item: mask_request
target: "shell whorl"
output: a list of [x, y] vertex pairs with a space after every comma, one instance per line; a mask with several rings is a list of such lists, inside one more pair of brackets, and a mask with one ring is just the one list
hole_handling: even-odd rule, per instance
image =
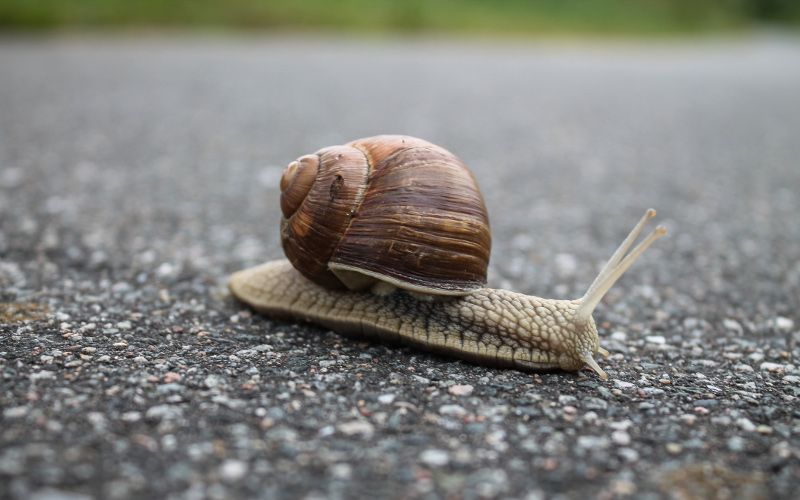
[[325, 287], [360, 289], [380, 280], [408, 289], [433, 294], [460, 295], [485, 285], [491, 242], [487, 212], [475, 179], [465, 165], [447, 150], [420, 139], [404, 136], [377, 136], [319, 150], [313, 155], [303, 156], [288, 166], [281, 180], [281, 207], [284, 217], [281, 223], [282, 244], [289, 260], [307, 278]]

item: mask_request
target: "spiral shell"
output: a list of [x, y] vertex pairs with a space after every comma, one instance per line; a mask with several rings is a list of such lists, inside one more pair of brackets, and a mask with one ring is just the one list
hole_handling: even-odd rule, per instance
[[423, 140], [406, 136], [375, 136], [321, 149], [314, 154], [300, 157], [286, 168], [281, 179], [281, 239], [285, 254], [295, 267], [306, 277], [323, 286], [334, 288], [364, 289], [379, 280], [407, 290], [437, 295], [461, 295], [485, 286], [491, 243], [488, 215], [483, 199], [473, 175], [459, 159], [447, 150]]

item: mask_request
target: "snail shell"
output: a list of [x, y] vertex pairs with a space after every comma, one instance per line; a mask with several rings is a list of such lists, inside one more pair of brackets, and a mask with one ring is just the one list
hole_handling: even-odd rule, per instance
[[306, 277], [323, 287], [361, 290], [381, 281], [411, 291], [437, 295], [464, 295], [485, 286], [491, 243], [488, 215], [483, 199], [473, 175], [461, 160], [447, 150], [421, 139], [406, 136], [384, 135], [356, 140], [343, 145], [324, 148], [311, 155], [304, 155], [288, 165], [281, 178], [281, 240], [284, 251], [292, 265]]

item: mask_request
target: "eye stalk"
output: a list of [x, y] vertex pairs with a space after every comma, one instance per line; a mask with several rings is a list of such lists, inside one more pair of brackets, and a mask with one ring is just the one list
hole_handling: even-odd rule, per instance
[[[574, 321], [576, 325], [584, 325], [588, 328], [596, 329], [592, 320], [593, 311], [605, 295], [652, 243], [667, 234], [666, 227], [658, 226], [652, 231], [637, 245], [631, 251], [630, 249], [640, 235], [650, 219], [656, 216], [656, 210], [648, 209], [605, 265], [579, 302], [579, 306], [574, 315]], [[598, 374], [604, 380], [608, 378], [607, 374], [602, 370], [593, 358], [593, 353], [587, 351], [580, 355], [586, 365]], [[598, 345], [596, 352], [606, 357], [609, 355], [608, 351]]]
[[658, 226], [650, 233], [634, 248], [628, 253], [630, 248], [642, 232], [649, 219], [654, 218], [657, 212], [653, 209], [648, 209], [626, 238], [614, 253], [581, 299], [579, 307], [575, 314], [575, 323], [587, 323], [594, 309], [604, 296], [650, 245], [660, 238], [667, 234], [666, 227]]

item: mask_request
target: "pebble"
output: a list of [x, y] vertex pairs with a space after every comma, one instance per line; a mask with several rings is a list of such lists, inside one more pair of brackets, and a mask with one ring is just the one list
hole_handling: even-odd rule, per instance
[[20, 418], [27, 415], [30, 409], [26, 406], [19, 406], [17, 407], [7, 408], [3, 410], [3, 414], [4, 418], [13, 419]]
[[613, 381], [616, 387], [620, 389], [625, 390], [631, 389], [636, 387], [635, 384], [628, 382], [616, 379], [613, 380]]
[[33, 382], [44, 380], [54, 379], [56, 376], [55, 372], [47, 370], [39, 370], [41, 371], [30, 373], [29, 379]]
[[606, 410], [608, 407], [608, 403], [601, 399], [594, 397], [588, 397], [583, 400], [582, 404], [584, 408], [592, 410]]
[[379, 396], [378, 397], [378, 401], [382, 404], [390, 404], [396, 399], [396, 395], [394, 394], [383, 394]]
[[600, 436], [584, 435], [578, 437], [577, 441], [577, 445], [582, 448], [591, 449], [603, 449], [609, 447], [609, 440], [604, 436]]
[[239, 481], [248, 473], [248, 466], [246, 462], [239, 460], [231, 459], [227, 459], [219, 466], [219, 473], [222, 480], [228, 482]]
[[622, 447], [617, 450], [617, 454], [625, 461], [631, 463], [638, 461], [640, 456], [638, 451], [632, 448]]
[[731, 436], [727, 441], [726, 445], [729, 450], [735, 452], [739, 452], [743, 451], [746, 447], [746, 441], [742, 437], [738, 436]]
[[740, 334], [744, 331], [740, 323], [733, 319], [727, 318], [723, 320], [723, 324], [724, 328], [735, 333]]
[[611, 334], [610, 338], [613, 340], [620, 342], [625, 342], [627, 339], [627, 335], [625, 332], [621, 331], [615, 331]]
[[121, 414], [121, 420], [130, 423], [138, 422], [142, 417], [141, 412], [137, 411], [129, 411]]
[[448, 392], [453, 395], [460, 396], [467, 396], [471, 395], [474, 389], [473, 385], [453, 385], [448, 388]]
[[461, 406], [453, 404], [448, 404], [446, 405], [442, 405], [439, 409], [439, 413], [443, 415], [448, 416], [462, 417], [467, 414], [467, 410]]
[[791, 331], [794, 327], [794, 321], [790, 318], [778, 316], [778, 317], [773, 318], [772, 323], [775, 328], [782, 331]]
[[672, 443], [667, 443], [665, 447], [667, 452], [673, 455], [676, 455], [682, 452], [683, 448], [683, 447], [678, 443], [670, 442]]
[[420, 461], [431, 467], [441, 467], [446, 465], [449, 463], [450, 459], [448, 452], [440, 449], [429, 449], [422, 452], [419, 457]]
[[212, 389], [222, 386], [225, 382], [223, 378], [217, 375], [212, 374], [205, 377], [203, 382], [207, 388]]
[[663, 345], [667, 342], [664, 336], [648, 336], [646, 337], [645, 338], [646, 342], [657, 345]]
[[631, 440], [630, 436], [627, 432], [621, 431], [615, 431], [611, 434], [611, 438], [614, 443], [621, 446], [626, 446], [630, 444]]
[[358, 435], [368, 438], [374, 433], [374, 426], [367, 421], [361, 420], [356, 420], [348, 422], [342, 423], [337, 426], [338, 431], [345, 435], [351, 436]]
[[776, 372], [780, 372], [784, 371], [784, 366], [781, 364], [769, 362], [763, 362], [760, 366], [760, 370], [763, 371]]
[[752, 423], [749, 419], [745, 418], [740, 418], [735, 422], [741, 429], [747, 432], [753, 432], [757, 429], [756, 425]]

